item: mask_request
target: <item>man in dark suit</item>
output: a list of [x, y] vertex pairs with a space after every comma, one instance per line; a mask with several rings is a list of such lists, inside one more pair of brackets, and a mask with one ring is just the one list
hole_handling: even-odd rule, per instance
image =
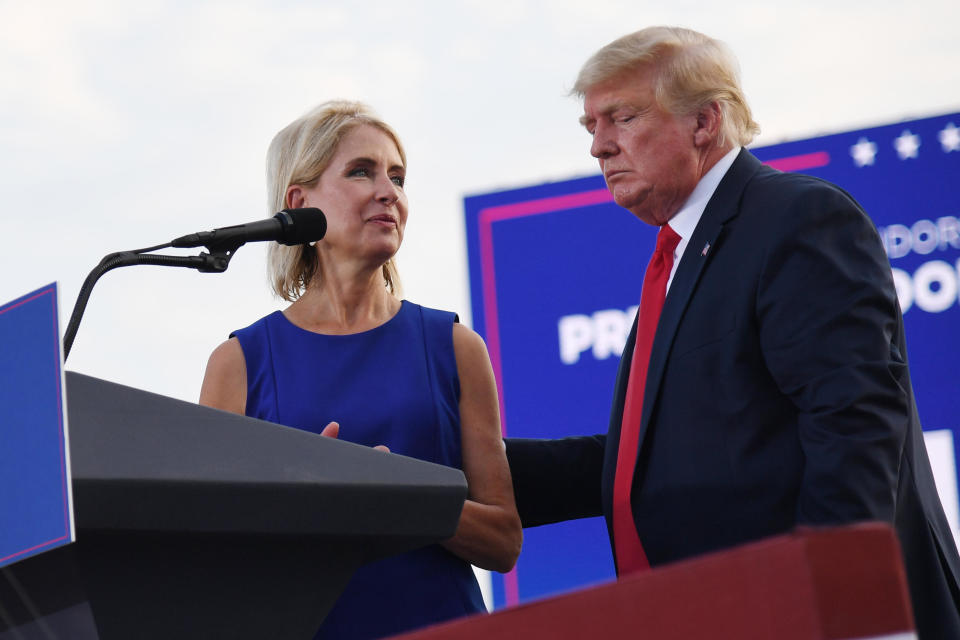
[[906, 359], [903, 325], [888, 261], [874, 226], [858, 204], [840, 188], [820, 180], [769, 169], [743, 148], [758, 131], [739, 85], [736, 61], [721, 43], [690, 30], [656, 27], [626, 36], [601, 49], [582, 67], [574, 91], [584, 99], [582, 123], [593, 138], [591, 147], [617, 204], [662, 231], [643, 284], [638, 319], [623, 352], [607, 434], [555, 440], [507, 440], [519, 510], [526, 526], [604, 514], [619, 575], [804, 527], [880, 520], [895, 526], [901, 542], [920, 637], [960, 637], [960, 561], [937, 494], [916, 411]]

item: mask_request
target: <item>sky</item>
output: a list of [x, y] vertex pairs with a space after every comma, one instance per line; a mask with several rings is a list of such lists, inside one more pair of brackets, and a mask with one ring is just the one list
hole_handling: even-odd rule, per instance
[[[137, 0], [39, 0], [28, 3], [0, 0], [0, 303], [58, 280], [60, 285], [61, 328], [65, 328], [85, 276], [107, 253], [156, 245], [188, 233], [267, 217], [264, 166], [266, 148], [276, 131], [318, 103], [337, 98], [364, 100], [398, 131], [407, 150], [410, 217], [398, 260], [406, 298], [424, 305], [457, 311], [470, 324], [463, 203], [465, 196], [598, 173], [587, 135], [577, 123], [582, 105], [567, 95], [580, 65], [599, 47], [626, 33], [655, 24], [683, 25], [726, 41], [740, 60], [744, 88], [762, 131], [758, 145], [960, 111], [960, 4], [956, 0], [788, 2], [773, 0], [720, 4], [698, 2], [469, 0], [462, 2], [298, 2], [283, 0]], [[142, 265], [106, 273], [95, 287], [65, 368], [189, 401], [196, 401], [208, 354], [233, 331], [286, 304], [269, 293], [264, 244], [242, 246], [223, 275]]]

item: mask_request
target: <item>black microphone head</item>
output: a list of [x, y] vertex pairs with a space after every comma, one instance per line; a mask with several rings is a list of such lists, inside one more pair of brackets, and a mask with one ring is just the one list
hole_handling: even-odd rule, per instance
[[286, 245], [295, 245], [308, 243], [320, 240], [324, 237], [327, 227], [326, 217], [319, 208], [309, 207], [307, 208], [291, 208], [280, 211], [273, 217], [279, 220], [282, 226], [281, 237], [276, 240], [280, 243]]

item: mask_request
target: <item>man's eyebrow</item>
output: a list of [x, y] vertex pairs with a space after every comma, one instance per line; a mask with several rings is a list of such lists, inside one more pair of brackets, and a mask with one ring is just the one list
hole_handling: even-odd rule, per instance
[[[599, 113], [600, 116], [608, 116], [620, 109], [625, 108], [629, 108], [641, 110], [639, 107], [625, 100], [617, 100], [606, 105]], [[584, 113], [579, 119], [579, 121], [582, 126], [586, 126], [597, 119]]]

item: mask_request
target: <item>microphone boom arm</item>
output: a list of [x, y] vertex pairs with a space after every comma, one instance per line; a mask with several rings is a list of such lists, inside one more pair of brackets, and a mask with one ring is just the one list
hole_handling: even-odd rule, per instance
[[[323, 238], [327, 228], [326, 218], [320, 208], [287, 208], [265, 220], [186, 235], [175, 239], [169, 243], [143, 249], [113, 253], [105, 256], [86, 278], [79, 294], [64, 336], [64, 362], [70, 353], [82, 316], [96, 281], [106, 272], [119, 267], [143, 264], [193, 268], [205, 273], [220, 273], [225, 271], [238, 248], [249, 241], [273, 241], [290, 246], [315, 242]], [[204, 246], [209, 252], [194, 256], [145, 255], [150, 252], [166, 248], [191, 248]]]
[[96, 267], [89, 273], [82, 286], [64, 334], [64, 362], [69, 355], [84, 312], [93, 288], [100, 277], [109, 271], [119, 267], [139, 265], [150, 265], [193, 268], [205, 273], [222, 273], [228, 268], [229, 262], [238, 248], [244, 244], [243, 240], [226, 243], [211, 249], [211, 253], [204, 253], [194, 256], [178, 256], [146, 253], [152, 251], [170, 247], [170, 243], [143, 249], [111, 253], [104, 257]]

